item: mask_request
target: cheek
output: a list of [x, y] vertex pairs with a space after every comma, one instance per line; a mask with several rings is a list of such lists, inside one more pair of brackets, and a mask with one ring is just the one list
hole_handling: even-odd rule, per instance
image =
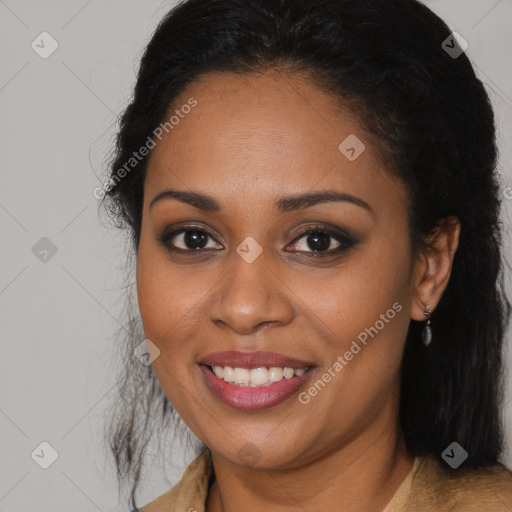
[[164, 251], [143, 232], [140, 243], [137, 264], [137, 294], [139, 308], [146, 335], [151, 335], [162, 341], [177, 325], [179, 318], [185, 319], [187, 312], [199, 298], [185, 273], [175, 271], [176, 266], [170, 263]]
[[319, 353], [323, 352], [324, 369], [329, 369], [338, 361], [338, 365], [332, 371], [336, 376], [328, 392], [330, 398], [323, 404], [337, 402], [342, 410], [358, 410], [383, 399], [383, 395], [398, 375], [404, 343], [409, 323], [408, 307], [410, 296], [407, 270], [410, 264], [408, 247], [405, 243], [401, 249], [397, 244], [375, 239], [353, 256], [349, 263], [322, 279], [322, 283], [315, 279], [305, 282], [303, 289], [310, 290], [304, 301], [313, 306], [310, 318], [322, 331], [323, 344]]
[[190, 375], [187, 370], [194, 359], [193, 344], [187, 343], [193, 331], [192, 320], [194, 316], [194, 303], [198, 300], [189, 281], [180, 273], [171, 272], [172, 267], [158, 249], [147, 244], [141, 239], [137, 264], [137, 288], [138, 304], [145, 337], [153, 342], [160, 349], [160, 354], [152, 363], [153, 370], [166, 395], [185, 421], [190, 420], [186, 400], [194, 402], [195, 398], [190, 394]]
[[141, 237], [137, 267], [137, 289], [138, 303], [145, 336], [158, 346], [161, 352], [154, 364], [155, 370], [163, 365], [168, 372], [186, 379], [186, 368], [194, 364], [197, 353], [197, 340], [205, 337], [200, 331], [205, 325], [205, 314], [208, 297], [208, 292], [222, 276], [214, 270], [200, 266], [178, 266], [170, 261], [166, 253], [159, 248], [157, 244], [148, 243]]
[[172, 339], [173, 330], [180, 315], [180, 311], [184, 308], [184, 302], [177, 299], [184, 290], [180, 290], [180, 280], [175, 276], [169, 275], [168, 271], [169, 265], [165, 263], [157, 250], [141, 236], [137, 264], [137, 290], [138, 304], [144, 330], [145, 337], [154, 342], [165, 356], [164, 352], [169, 349], [166, 339]]
[[404, 310], [410, 293], [408, 279], [404, 269], [408, 268], [409, 262], [406, 251], [394, 253], [393, 257], [385, 257], [385, 251], [380, 244], [371, 242], [373, 247], [362, 248], [358, 253], [353, 253], [349, 261], [321, 278], [305, 275], [301, 277], [300, 289], [308, 291], [303, 296], [306, 303], [310, 305], [315, 314], [330, 328], [326, 330], [334, 337], [338, 334], [344, 339], [357, 337], [360, 332], [378, 322], [380, 328], [383, 321], [388, 331], [397, 316], [397, 309]]
[[404, 342], [409, 322], [406, 305], [408, 296], [406, 281], [401, 270], [403, 262], [386, 262], [381, 259], [375, 264], [376, 273], [370, 272], [374, 265], [367, 262], [340, 271], [338, 279], [324, 279], [323, 293], [310, 282], [307, 289], [316, 291], [310, 293], [305, 301], [315, 305], [310, 314], [309, 324], [314, 323], [322, 338], [315, 352], [321, 357], [322, 365], [317, 378], [327, 383], [325, 387], [314, 380], [301, 397], [301, 403], [307, 403], [312, 415], [318, 418], [327, 418], [342, 429], [349, 429], [356, 425], [361, 425], [373, 418], [384, 405], [389, 403], [389, 392], [397, 383]]

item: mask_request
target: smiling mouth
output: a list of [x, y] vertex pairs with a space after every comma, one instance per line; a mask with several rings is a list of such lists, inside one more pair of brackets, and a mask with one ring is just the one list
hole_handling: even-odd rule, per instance
[[312, 366], [301, 368], [295, 368], [284, 366], [274, 366], [268, 367], [262, 366], [250, 369], [246, 368], [225, 366], [226, 367], [201, 364], [205, 367], [219, 379], [229, 384], [241, 387], [266, 387], [284, 381], [303, 376], [305, 373], [313, 368]]

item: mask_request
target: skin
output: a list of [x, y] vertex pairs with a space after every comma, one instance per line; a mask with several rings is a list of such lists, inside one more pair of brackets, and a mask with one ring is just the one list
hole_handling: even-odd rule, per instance
[[[245, 76], [228, 73], [210, 74], [188, 86], [172, 107], [177, 109], [193, 96], [199, 104], [152, 149], [145, 184], [142, 227], [137, 266], [138, 301], [146, 337], [162, 351], [152, 365], [163, 389], [189, 428], [211, 449], [216, 479], [209, 492], [207, 512], [318, 510], [382, 511], [412, 467], [413, 457], [405, 451], [398, 427], [399, 374], [401, 357], [410, 319], [424, 321], [424, 305], [434, 310], [448, 282], [461, 227], [456, 219], [448, 219], [439, 229], [429, 250], [413, 258], [408, 231], [407, 198], [405, 186], [385, 170], [375, 148], [357, 120], [342, 109], [331, 95], [323, 92], [306, 78], [283, 71], [271, 70]], [[397, 302], [403, 307], [333, 379], [307, 404], [300, 403], [296, 395], [278, 405], [255, 411], [240, 411], [222, 403], [209, 391], [197, 362], [209, 352], [228, 350], [269, 350], [315, 362], [315, 373], [300, 391], [307, 390], [351, 345], [365, 328], [372, 326]], [[300, 210], [277, 213], [272, 204], [282, 196], [324, 190], [342, 191], [366, 201], [372, 212], [350, 202], [325, 202]], [[347, 231], [357, 242], [350, 248], [322, 259], [313, 257], [314, 247], [301, 232], [317, 223]], [[207, 247], [201, 257], [178, 235], [169, 243], [189, 251], [189, 255], [170, 252], [158, 238], [162, 230], [189, 223], [208, 231]], [[219, 212], [207, 212], [175, 199], [164, 199], [148, 207], [154, 197], [167, 188], [205, 193], [215, 198], [221, 205]], [[337, 147], [350, 134], [356, 134], [367, 148], [355, 161], [349, 161]], [[235, 250], [250, 235], [264, 250], [250, 265]], [[238, 451], [244, 448], [253, 452], [253, 462], [241, 458]], [[336, 238], [327, 238], [327, 252], [340, 246]]]

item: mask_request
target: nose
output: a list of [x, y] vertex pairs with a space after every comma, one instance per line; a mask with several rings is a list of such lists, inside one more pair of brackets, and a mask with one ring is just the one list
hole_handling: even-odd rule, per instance
[[208, 308], [210, 321], [220, 326], [227, 327], [239, 334], [251, 334], [270, 325], [288, 325], [292, 320], [295, 313], [290, 297], [292, 293], [286, 285], [280, 278], [277, 268], [272, 268], [269, 258], [264, 257], [265, 250], [257, 259], [249, 263], [242, 258], [237, 253], [233, 254], [231, 269], [214, 290], [210, 298]]

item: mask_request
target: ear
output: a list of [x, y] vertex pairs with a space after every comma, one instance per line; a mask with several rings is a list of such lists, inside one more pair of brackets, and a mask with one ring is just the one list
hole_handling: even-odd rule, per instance
[[413, 283], [414, 287], [411, 308], [411, 319], [421, 321], [426, 319], [424, 312], [426, 304], [430, 306], [431, 311], [435, 310], [449, 282], [454, 256], [458, 246], [461, 226], [459, 218], [454, 217], [448, 217], [443, 219], [432, 235], [427, 239], [428, 247], [419, 255], [415, 265]]

